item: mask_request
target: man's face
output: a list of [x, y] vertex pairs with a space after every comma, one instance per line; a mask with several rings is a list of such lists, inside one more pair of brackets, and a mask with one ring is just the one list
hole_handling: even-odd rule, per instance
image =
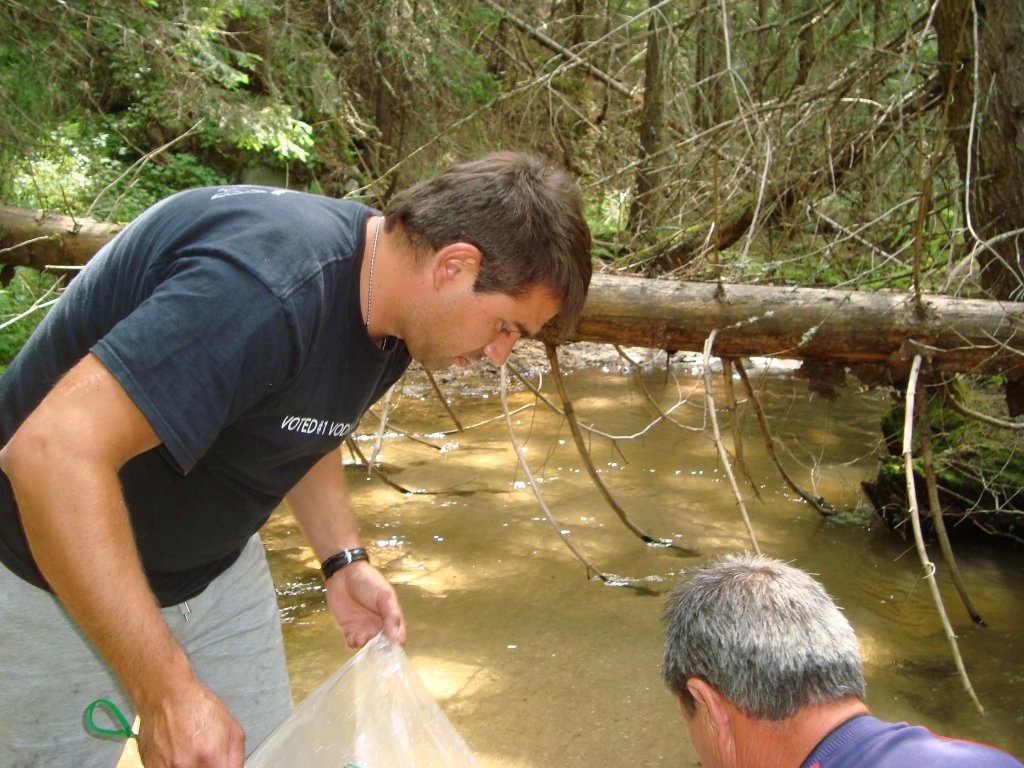
[[441, 370], [454, 365], [464, 367], [486, 356], [496, 367], [503, 364], [520, 336], [536, 334], [561, 308], [561, 300], [553, 297], [546, 289], [535, 287], [522, 297], [514, 298], [504, 294], [474, 292], [470, 283], [464, 285], [447, 293], [429, 310], [416, 312], [416, 320], [406, 333], [404, 339], [413, 358], [429, 370]]

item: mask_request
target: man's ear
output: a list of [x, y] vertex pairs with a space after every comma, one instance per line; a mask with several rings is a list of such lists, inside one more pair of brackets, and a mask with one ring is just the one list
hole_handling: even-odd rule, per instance
[[727, 701], [718, 690], [705, 681], [699, 678], [688, 678], [687, 687], [697, 704], [697, 716], [707, 718], [706, 726], [710, 729], [716, 741], [721, 755], [727, 755], [735, 752], [734, 724], [732, 714], [734, 710], [729, 706]]
[[433, 261], [433, 280], [436, 288], [440, 288], [443, 284], [468, 277], [471, 285], [475, 282], [481, 263], [482, 254], [476, 246], [465, 242], [457, 242], [445, 246], [435, 253]]

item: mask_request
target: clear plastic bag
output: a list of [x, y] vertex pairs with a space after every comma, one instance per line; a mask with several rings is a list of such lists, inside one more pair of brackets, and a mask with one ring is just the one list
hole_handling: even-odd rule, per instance
[[245, 768], [480, 768], [467, 746], [429, 694], [401, 647], [379, 634], [305, 700], [287, 720], [280, 725], [246, 761]]

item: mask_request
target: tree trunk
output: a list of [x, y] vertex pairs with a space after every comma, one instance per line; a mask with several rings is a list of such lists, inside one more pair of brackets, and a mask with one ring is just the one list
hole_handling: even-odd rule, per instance
[[[938, 35], [939, 57], [946, 89], [951, 91], [948, 131], [965, 188], [966, 218], [977, 237], [984, 241], [1007, 232], [1024, 229], [1024, 38], [1024, 10], [1019, 2], [996, 2], [974, 3], [970, 0], [941, 0], [935, 20]], [[982, 287], [995, 299], [1019, 298], [1024, 292], [1024, 271], [1019, 254], [1022, 238], [1019, 234], [978, 250]], [[977, 19], [972, 10], [972, 4], [978, 9]], [[975, 30], [978, 48], [975, 52]]]
[[667, 158], [661, 154], [664, 147], [665, 119], [666, 71], [668, 67], [667, 46], [667, 28], [662, 10], [656, 8], [661, 0], [649, 0], [652, 11], [649, 16], [648, 32], [646, 48], [644, 97], [639, 134], [641, 154], [636, 180], [636, 188], [629, 215], [629, 230], [635, 233], [657, 229], [660, 217], [659, 202], [662, 196], [660, 168], [666, 164]]
[[723, 86], [722, 77], [725, 69], [723, 31], [721, 27], [720, 9], [717, 1], [701, 0], [696, 38], [695, 65], [695, 80], [696, 84], [693, 108], [694, 120], [698, 129], [705, 130], [723, 121]]
[[[794, 43], [797, 71], [792, 88], [804, 86], [808, 83], [810, 72], [816, 57], [814, 46], [814, 14], [808, 12]], [[802, 16], [808, 9], [806, 2], [801, 10]]]
[[[954, 149], [965, 192], [962, 204], [971, 235], [966, 244], [986, 243], [976, 250], [982, 288], [994, 299], [1019, 299], [1024, 293], [1024, 268], [1020, 255], [1024, 225], [1024, 125], [1021, 118], [1024, 111], [1024, 12], [1019, 2], [976, 3], [971, 0], [941, 0], [935, 17], [942, 75], [950, 104], [947, 132]], [[1006, 403], [1012, 417], [1024, 413], [1024, 376], [1009, 377], [1006, 387]], [[1008, 233], [1012, 234], [997, 241], [986, 242]]]

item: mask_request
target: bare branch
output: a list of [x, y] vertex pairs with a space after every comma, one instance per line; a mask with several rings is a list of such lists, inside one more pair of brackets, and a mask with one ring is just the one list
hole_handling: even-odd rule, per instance
[[627, 514], [612, 496], [598, 474], [583, 441], [582, 434], [576, 419], [573, 406], [563, 383], [557, 356], [557, 348], [550, 344], [544, 344], [556, 386], [563, 403], [563, 412], [569, 425], [578, 452], [591, 479], [605, 500], [623, 524], [635, 535], [647, 544], [670, 545], [671, 541], [656, 540], [634, 524]]
[[984, 709], [974, 690], [968, 677], [953, 629], [949, 621], [935, 577], [935, 565], [930, 561], [924, 542], [917, 500], [913, 463], [912, 441], [915, 407], [922, 356], [916, 355], [913, 361], [906, 391], [905, 417], [903, 431], [903, 444], [902, 449], [904, 461], [908, 502], [917, 552], [938, 613], [964, 687], [980, 714], [984, 715]]
[[580, 562], [584, 564], [589, 578], [592, 573], [603, 582], [608, 582], [610, 578], [594, 566], [573, 544], [566, 533], [554, 517], [550, 509], [545, 502], [528, 464], [516, 438], [508, 407], [507, 390], [507, 371], [505, 365], [501, 365], [501, 400], [509, 437], [520, 465], [525, 474], [536, 499], [547, 519], [563, 542]]
[[727, 476], [741, 512], [753, 550], [757, 555], [761, 553], [743, 498], [736, 481], [727, 452], [724, 446], [718, 424], [711, 377], [710, 373], [711, 367], [710, 362], [711, 352], [717, 332], [713, 330], [704, 346], [704, 375], [706, 398], [706, 406], [720, 460]]

